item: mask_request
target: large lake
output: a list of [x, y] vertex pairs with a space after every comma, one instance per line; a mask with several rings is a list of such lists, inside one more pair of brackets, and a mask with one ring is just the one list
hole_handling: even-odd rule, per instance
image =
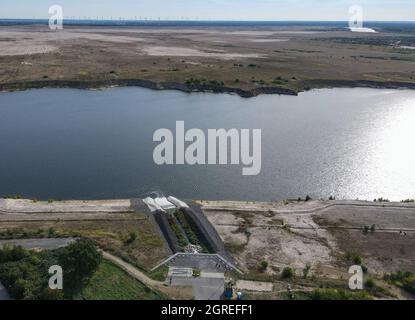
[[[0, 94], [0, 195], [21, 194], [26, 197], [63, 199], [122, 198], [141, 196], [152, 191], [159, 191], [179, 197], [201, 199], [270, 200], [310, 196], [373, 200], [378, 197], [400, 200], [415, 197], [415, 91], [400, 90], [352, 89], [328, 89], [302, 93], [298, 97], [270, 95], [247, 99], [225, 94], [184, 93], [173, 91], [156, 91], [140, 88], [115, 88], [102, 91], [66, 89], [46, 89]], [[160, 128], [175, 128], [175, 120], [183, 120], [187, 129], [262, 128], [262, 170], [259, 176], [242, 176], [241, 166], [157, 166], [153, 161], [153, 132]]]

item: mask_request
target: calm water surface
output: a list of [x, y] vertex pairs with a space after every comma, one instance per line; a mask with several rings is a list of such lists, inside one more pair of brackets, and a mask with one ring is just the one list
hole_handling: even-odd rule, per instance
[[[305, 196], [370, 199], [381, 197], [397, 200], [415, 197], [415, 90], [338, 89], [318, 90], [302, 94], [298, 97], [267, 95], [249, 99], [223, 94], [188, 94], [172, 91], [155, 91], [139, 88], [117, 88], [101, 91], [62, 89], [46, 89], [0, 94], [0, 195], [19, 194], [29, 197], [62, 199], [121, 198], [138, 196], [157, 190], [183, 198], [272, 200]], [[240, 166], [156, 166], [153, 161], [153, 150], [156, 145], [152, 140], [154, 131], [160, 128], [175, 128], [175, 120], [184, 120], [186, 128], [216, 129], [221, 128], [262, 128], [262, 170], [259, 176], [242, 176]]]

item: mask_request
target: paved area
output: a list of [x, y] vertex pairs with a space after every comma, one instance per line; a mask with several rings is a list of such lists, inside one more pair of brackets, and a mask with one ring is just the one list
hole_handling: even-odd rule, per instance
[[20, 246], [30, 250], [34, 249], [49, 250], [55, 249], [66, 246], [76, 240], [75, 238], [49, 238], [45, 239], [30, 239], [8, 240], [0, 240], [0, 249], [5, 245]]
[[220, 300], [224, 292], [225, 278], [224, 273], [216, 272], [202, 272], [200, 277], [193, 277], [192, 273], [192, 269], [188, 268], [170, 268], [169, 275], [170, 282], [172, 286], [191, 286], [193, 291], [194, 299], [197, 300]]

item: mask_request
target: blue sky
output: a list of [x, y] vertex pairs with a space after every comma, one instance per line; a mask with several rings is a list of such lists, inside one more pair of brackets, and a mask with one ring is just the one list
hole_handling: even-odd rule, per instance
[[357, 4], [364, 8], [364, 20], [415, 21], [415, 0], [278, 0], [12, 0], [2, 0], [0, 7], [0, 18], [47, 18], [49, 5], [60, 4], [64, 9], [64, 17], [69, 18], [100, 17], [117, 19], [121, 17], [125, 18], [144, 17], [151, 19], [195, 19], [236, 20], [341, 20], [345, 21], [349, 20], [348, 7]]

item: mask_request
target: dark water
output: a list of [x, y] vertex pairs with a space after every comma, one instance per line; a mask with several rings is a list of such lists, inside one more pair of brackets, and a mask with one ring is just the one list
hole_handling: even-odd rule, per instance
[[[414, 146], [415, 128], [415, 91], [400, 90], [348, 89], [320, 90], [304, 93], [297, 97], [271, 95], [245, 99], [236, 96], [217, 94], [188, 94], [172, 91], [155, 91], [139, 88], [118, 88], [101, 91], [62, 89], [46, 89], [0, 94], [0, 195], [19, 194], [29, 197], [62, 199], [119, 198], [131, 197], [157, 190], [183, 198], [272, 200], [305, 196], [370, 199], [382, 197], [398, 200], [415, 197], [415, 150]], [[184, 120], [186, 129], [251, 128], [262, 128], [262, 170], [259, 176], [242, 176], [241, 166], [156, 166], [153, 161], [153, 132], [160, 128], [174, 128], [176, 120]]]

